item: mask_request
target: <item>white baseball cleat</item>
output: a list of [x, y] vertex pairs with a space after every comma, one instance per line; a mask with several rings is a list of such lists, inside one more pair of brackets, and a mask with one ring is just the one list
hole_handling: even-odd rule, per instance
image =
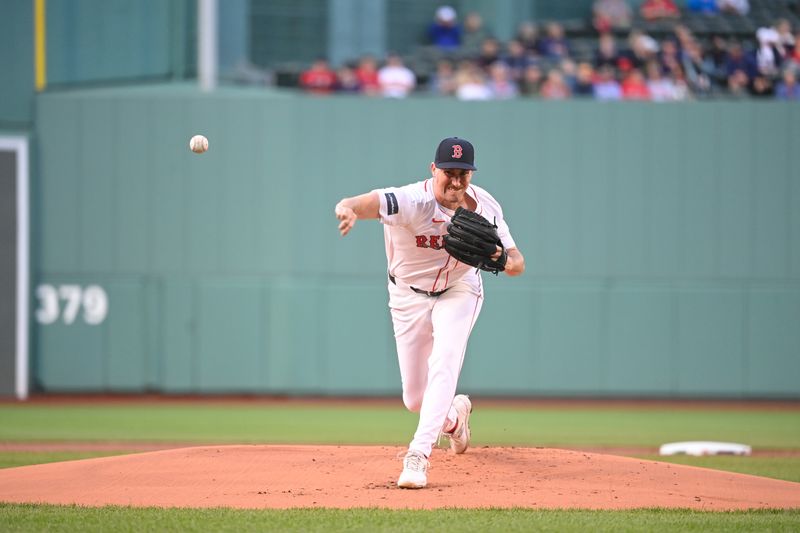
[[469, 419], [472, 409], [472, 405], [468, 396], [464, 395], [456, 395], [453, 400], [453, 405], [457, 412], [457, 422], [456, 429], [451, 433], [446, 433], [450, 441], [450, 448], [457, 454], [462, 454], [468, 449], [471, 435], [469, 424]]
[[429, 463], [425, 455], [414, 450], [409, 450], [406, 454], [403, 461], [404, 468], [398, 480], [397, 484], [399, 488], [415, 489], [424, 488], [427, 484], [427, 477], [426, 473], [429, 465]]

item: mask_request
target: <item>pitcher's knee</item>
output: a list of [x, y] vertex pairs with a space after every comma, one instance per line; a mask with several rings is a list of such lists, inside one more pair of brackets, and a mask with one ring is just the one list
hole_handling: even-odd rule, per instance
[[403, 396], [403, 401], [406, 408], [410, 411], [416, 413], [420, 412], [422, 403], [422, 397], [413, 397], [409, 395], [404, 393]]

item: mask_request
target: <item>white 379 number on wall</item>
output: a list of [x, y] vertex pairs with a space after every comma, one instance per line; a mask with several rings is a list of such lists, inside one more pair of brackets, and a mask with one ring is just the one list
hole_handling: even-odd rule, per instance
[[83, 321], [90, 325], [96, 325], [102, 323], [108, 314], [108, 298], [104, 289], [96, 285], [90, 285], [85, 287], [69, 284], [56, 286], [44, 284], [37, 287], [36, 294], [39, 301], [39, 306], [35, 313], [37, 321], [42, 324], [53, 324], [61, 317], [65, 324], [73, 324], [81, 313]]

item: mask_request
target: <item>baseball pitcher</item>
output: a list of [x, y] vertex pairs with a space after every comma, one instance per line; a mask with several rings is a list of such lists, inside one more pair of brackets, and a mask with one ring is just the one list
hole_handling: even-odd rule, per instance
[[410, 185], [380, 189], [342, 200], [334, 207], [341, 235], [347, 235], [359, 218], [378, 219], [383, 223], [388, 269], [389, 302], [401, 375], [404, 405], [411, 411], [419, 413], [418, 426], [403, 461], [403, 469], [397, 483], [401, 488], [424, 488], [427, 484], [428, 458], [441, 432], [449, 437], [451, 450], [457, 454], [465, 453], [469, 445], [471, 402], [466, 395], [455, 393], [470, 334], [482, 307], [483, 289], [480, 271], [503, 272], [511, 276], [522, 274], [525, 268], [524, 257], [515, 245], [499, 204], [486, 190], [471, 183], [474, 170], [474, 146], [465, 139], [454, 137], [441, 140], [430, 168], [431, 178]]

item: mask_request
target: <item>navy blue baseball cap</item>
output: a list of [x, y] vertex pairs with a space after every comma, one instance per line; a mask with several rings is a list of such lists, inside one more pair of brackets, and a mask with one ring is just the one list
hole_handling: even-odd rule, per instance
[[450, 137], [441, 141], [436, 151], [434, 162], [437, 168], [447, 169], [454, 168], [470, 170], [478, 170], [474, 165], [474, 147], [469, 141], [456, 137]]

